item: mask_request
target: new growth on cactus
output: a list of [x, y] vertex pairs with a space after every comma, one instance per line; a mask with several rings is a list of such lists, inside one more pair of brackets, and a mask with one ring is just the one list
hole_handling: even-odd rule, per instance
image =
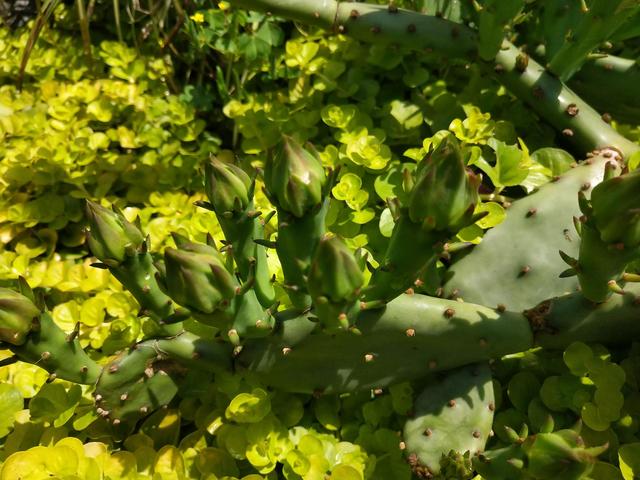
[[478, 190], [481, 178], [466, 169], [457, 139], [449, 134], [441, 142], [435, 150], [429, 153], [416, 170], [415, 178], [409, 178], [410, 187], [408, 205], [402, 206], [392, 199], [392, 204], [396, 206], [396, 225], [382, 261], [382, 266], [374, 274], [363, 297], [369, 302], [387, 302], [414, 285], [428, 265], [434, 262], [442, 251], [445, 241], [462, 228], [473, 223], [480, 218], [473, 214], [479, 202]]

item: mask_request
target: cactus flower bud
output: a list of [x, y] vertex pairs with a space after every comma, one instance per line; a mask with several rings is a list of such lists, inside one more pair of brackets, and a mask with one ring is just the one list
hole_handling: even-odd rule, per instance
[[320, 160], [290, 137], [284, 137], [283, 144], [276, 154], [266, 162], [264, 176], [265, 185], [269, 194], [278, 207], [300, 218], [313, 208], [321, 204], [323, 197], [323, 189], [326, 179], [324, 170]]
[[214, 157], [205, 165], [205, 192], [214, 209], [219, 215], [228, 212], [238, 213], [244, 211], [250, 203], [249, 192], [251, 185], [251, 179], [243, 170], [234, 164], [223, 162]]
[[134, 225], [125, 219], [122, 214], [113, 211], [91, 201], [87, 201], [86, 206], [86, 215], [89, 223], [90, 231], [88, 235], [88, 244], [91, 251], [95, 257], [104, 262], [109, 260], [120, 262], [124, 261], [126, 254], [126, 250], [131, 247], [138, 249], [145, 239], [141, 231]]
[[325, 235], [318, 244], [310, 269], [308, 284], [309, 291], [313, 297], [325, 296], [332, 302], [350, 301], [356, 299], [364, 283], [364, 276], [354, 255], [341, 239], [335, 236]]
[[456, 232], [467, 225], [472, 221], [475, 208], [479, 201], [478, 188], [480, 184], [480, 178], [465, 168], [463, 158], [457, 140], [450, 135], [443, 139], [437, 148], [418, 168], [415, 183], [409, 197], [408, 211], [410, 219], [416, 223], [421, 223], [429, 230]]
[[341, 239], [335, 236], [325, 235], [319, 242], [309, 271], [308, 286], [309, 292], [314, 299], [315, 313], [328, 331], [333, 331], [349, 327], [354, 314], [357, 310], [357, 300], [364, 282], [364, 277], [361, 269], [354, 255]]
[[37, 306], [27, 297], [10, 289], [4, 288], [0, 288], [0, 340], [15, 345], [21, 345], [26, 341], [26, 337], [30, 331], [32, 326], [32, 320], [41, 313]]
[[640, 245], [640, 184], [640, 170], [635, 170], [624, 175], [612, 178], [603, 182], [594, 188], [591, 195], [592, 214], [603, 241], [610, 244], [620, 243], [629, 248], [634, 248]]
[[226, 308], [229, 301], [235, 294], [236, 284], [234, 278], [225, 267], [223, 258], [215, 248], [204, 244], [186, 242], [180, 244], [178, 249], [167, 248], [164, 255], [166, 271], [165, 281], [168, 294], [179, 304], [200, 313], [212, 313], [217, 310]]

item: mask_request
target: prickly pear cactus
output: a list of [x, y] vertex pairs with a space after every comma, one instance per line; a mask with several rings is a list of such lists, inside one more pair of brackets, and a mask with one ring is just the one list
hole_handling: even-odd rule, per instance
[[134, 420], [167, 405], [173, 398], [177, 392], [178, 388], [175, 381], [170, 375], [170, 370], [173, 366], [171, 362], [163, 362], [162, 357], [151, 345], [143, 345], [138, 347], [128, 355], [116, 359], [105, 366], [97, 383], [94, 395], [98, 414], [107, 419], [116, 425], [133, 417]]
[[403, 434], [408, 454], [416, 456], [420, 466], [414, 466], [414, 470], [422, 468], [432, 475], [440, 474], [441, 458], [447, 456], [450, 451], [469, 452], [473, 455], [484, 450], [485, 445], [490, 435], [495, 404], [491, 371], [487, 363], [480, 363], [449, 372], [444, 378], [429, 385], [423, 390], [415, 401], [412, 416], [405, 424]]
[[237, 358], [236, 366], [258, 374], [265, 383], [284, 390], [309, 393], [339, 393], [370, 388], [381, 388], [394, 383], [419, 378], [428, 372], [446, 370], [501, 355], [518, 344], [518, 350], [528, 349], [532, 342], [531, 330], [525, 317], [511, 312], [501, 312], [481, 306], [415, 295], [401, 295], [384, 308], [364, 312], [358, 317], [357, 328], [326, 335], [317, 332], [315, 323], [304, 316], [280, 316], [281, 327], [268, 338], [246, 343]]
[[504, 222], [487, 232], [481, 243], [474, 249], [472, 254], [455, 263], [448, 272], [450, 278], [445, 285], [445, 295], [459, 297], [469, 302], [493, 306], [501, 305], [508, 310], [519, 311], [533, 307], [541, 301], [578, 291], [579, 283], [575, 277], [560, 276], [568, 268], [560, 259], [558, 252], [562, 251], [572, 257], [578, 257], [580, 238], [575, 229], [573, 218], [581, 215], [578, 199], [578, 192], [588, 195], [595, 186], [602, 181], [607, 163], [617, 158], [618, 154], [611, 150], [604, 150], [532, 194], [514, 202], [507, 211], [507, 217]]
[[[316, 156], [289, 138], [267, 171], [266, 190], [277, 207], [278, 227], [274, 240], [263, 238], [262, 212], [252, 210], [256, 181], [234, 165], [211, 159], [207, 168], [208, 201], [200, 205], [215, 212], [229, 240], [221, 244], [208, 237], [204, 243], [174, 234], [175, 247], [152, 253], [140, 225], [127, 221], [122, 212], [87, 203], [89, 245], [100, 262], [95, 267], [108, 269], [140, 304], [140, 314], [156, 321], [157, 332], [99, 365], [79, 346], [77, 330], [63, 332], [22, 281], [16, 291], [0, 289], [0, 336], [15, 358], [42, 366], [55, 378], [94, 386], [95, 409], [102, 422], [123, 431], [154, 412], [172, 403], [193, 372], [258, 378], [262, 387], [317, 396], [385, 389], [401, 382], [442, 374], [422, 392], [404, 429], [408, 460], [416, 475], [464, 478], [470, 474], [473, 455], [478, 470], [525, 479], [554, 475], [588, 474], [596, 450], [583, 449], [570, 434], [527, 439], [496, 452], [482, 453], [490, 431], [496, 399], [487, 361], [537, 346], [563, 348], [577, 340], [615, 344], [640, 335], [640, 322], [636, 321], [640, 285], [628, 281], [617, 294], [596, 305], [576, 287], [584, 279], [563, 276], [564, 261], [584, 262], [584, 239], [575, 234], [572, 218], [557, 214], [558, 208], [582, 209], [599, 242], [622, 241], [635, 245], [635, 203], [622, 199], [619, 212], [596, 196], [590, 201], [585, 194], [604, 176], [604, 164], [613, 157], [605, 151], [532, 195], [514, 203], [505, 222], [488, 233], [480, 245], [451, 269], [453, 277], [445, 287], [463, 299], [446, 299], [417, 294], [409, 288], [420, 273], [440, 257], [443, 242], [479, 218], [473, 213], [479, 202], [479, 178], [467, 171], [458, 140], [449, 135], [406, 180], [408, 192], [406, 203], [395, 202], [398, 219], [383, 260], [366, 285], [364, 256], [351, 250], [341, 238], [326, 231], [325, 220], [329, 182]], [[281, 261], [289, 309], [272, 302], [273, 286], [266, 267], [266, 248], [274, 248]], [[622, 182], [626, 193], [635, 188], [635, 176], [606, 180], [603, 190]], [[570, 469], [562, 470], [567, 450], [577, 455]], [[504, 277], [511, 281], [489, 282]]]

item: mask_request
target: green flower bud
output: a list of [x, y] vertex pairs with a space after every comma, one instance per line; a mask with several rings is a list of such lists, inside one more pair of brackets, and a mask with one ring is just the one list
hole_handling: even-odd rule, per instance
[[357, 298], [364, 283], [364, 276], [353, 253], [338, 237], [326, 235], [319, 242], [310, 268], [308, 282], [308, 289], [311, 295], [315, 298], [323, 296], [333, 303], [351, 302]]
[[596, 186], [593, 190], [591, 196], [592, 213], [597, 227], [604, 242], [613, 244], [620, 243], [629, 248], [640, 246], [640, 170], [635, 170], [627, 174], [609, 179]]
[[120, 262], [124, 261], [128, 249], [133, 248], [138, 249], [144, 241], [144, 237], [141, 231], [134, 225], [125, 219], [122, 214], [113, 211], [91, 201], [87, 201], [86, 206], [86, 214], [89, 224], [90, 231], [87, 237], [89, 247], [94, 256], [100, 260], [105, 262], [110, 260]]
[[283, 144], [276, 154], [266, 162], [264, 176], [265, 186], [273, 202], [280, 208], [300, 218], [304, 216], [307, 212], [321, 203], [323, 199], [323, 189], [326, 179], [324, 169], [320, 160], [290, 137], [284, 137]]
[[32, 320], [41, 313], [37, 306], [27, 297], [10, 289], [4, 288], [0, 288], [0, 340], [15, 345], [21, 345], [26, 341], [26, 337], [32, 328]]
[[478, 190], [480, 183], [480, 178], [466, 168], [463, 159], [457, 140], [450, 135], [444, 138], [436, 150], [418, 166], [415, 183], [409, 197], [408, 212], [411, 220], [416, 223], [422, 223], [428, 230], [449, 231], [454, 233], [472, 222], [474, 209], [480, 200]]
[[541, 433], [527, 438], [522, 445], [522, 450], [526, 452], [528, 459], [527, 471], [531, 474], [532, 478], [557, 478], [576, 479], [583, 478], [591, 472], [598, 456], [608, 449], [608, 444], [585, 448], [584, 443], [576, 431], [566, 429], [557, 431], [553, 433]]
[[205, 165], [205, 192], [215, 211], [219, 214], [228, 212], [239, 213], [245, 210], [250, 203], [249, 192], [251, 185], [251, 179], [243, 170], [234, 164], [223, 162], [214, 157]]
[[167, 248], [164, 255], [166, 272], [165, 281], [168, 295], [175, 300], [178, 304], [200, 313], [212, 313], [217, 310], [224, 309], [235, 294], [237, 286], [233, 276], [225, 267], [223, 258], [215, 248], [204, 244], [186, 242], [180, 244], [178, 249]]

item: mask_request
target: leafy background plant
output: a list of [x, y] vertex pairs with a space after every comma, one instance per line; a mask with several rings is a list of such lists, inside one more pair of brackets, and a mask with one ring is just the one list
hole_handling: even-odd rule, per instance
[[[483, 202], [477, 209], [490, 214], [457, 234], [460, 247], [480, 242], [485, 231], [501, 222], [510, 203], [569, 169], [575, 160], [569, 152], [548, 145], [566, 146], [551, 129], [477, 67], [427, 54], [418, 56], [401, 48], [373, 46], [262, 15], [231, 8], [226, 2], [176, 2], [163, 10], [157, 2], [137, 11], [129, 2], [92, 2], [90, 45], [77, 34], [80, 20], [72, 7], [59, 4], [29, 53], [21, 90], [14, 84], [33, 23], [19, 29], [0, 28], [0, 170], [3, 186], [0, 196], [0, 279], [7, 285], [21, 275], [43, 293], [56, 322], [67, 332], [80, 323], [80, 341], [101, 364], [117, 351], [153, 333], [154, 324], [138, 314], [135, 301], [103, 270], [92, 268], [84, 241], [83, 199], [90, 198], [121, 207], [129, 219], [138, 215], [156, 250], [171, 244], [172, 230], [202, 241], [208, 232], [220, 240], [220, 229], [213, 215], [192, 205], [203, 198], [200, 176], [194, 174], [211, 153], [229, 155], [222, 147], [235, 149], [244, 165], [260, 166], [283, 133], [315, 144], [326, 167], [341, 168], [332, 195], [327, 225], [353, 248], [366, 248], [375, 267], [394, 224], [386, 199], [405, 195], [404, 177], [449, 130], [461, 141], [469, 164], [485, 175]], [[21, 363], [0, 368], [0, 435], [2, 439], [0, 478], [42, 478], [51, 474], [63, 478], [219, 478], [324, 478], [412, 478], [397, 437], [419, 385], [399, 384], [384, 392], [318, 397], [267, 392], [256, 378], [190, 375], [172, 406], [149, 416], [135, 433], [110, 425], [95, 413], [90, 389], [51, 378], [37, 366]], [[539, 432], [566, 428], [579, 418], [586, 424], [588, 445], [611, 444], [593, 478], [625, 478], [637, 471], [639, 368], [637, 347], [619, 352], [576, 343], [560, 356], [537, 351], [504, 359], [495, 366], [497, 407], [494, 444], [508, 443], [502, 426]], [[400, 5], [461, 20], [471, 14], [460, 8], [419, 1]], [[507, 27], [534, 36], [538, 30], [524, 21]], [[613, 124], [631, 138], [640, 139], [638, 126]], [[619, 53], [638, 52], [635, 44], [624, 44]], [[432, 293], [439, 282], [426, 282], [423, 288]], [[265, 198], [259, 197], [260, 208], [270, 208]], [[190, 330], [205, 329], [192, 321]]]

